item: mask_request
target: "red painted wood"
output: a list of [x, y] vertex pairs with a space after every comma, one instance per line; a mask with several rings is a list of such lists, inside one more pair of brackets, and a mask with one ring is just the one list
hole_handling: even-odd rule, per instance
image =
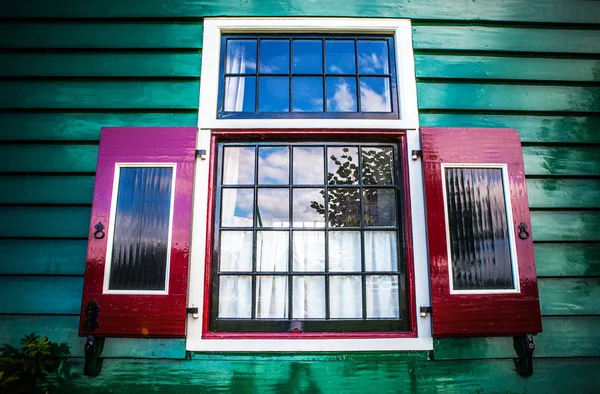
[[[207, 227], [205, 271], [205, 280], [202, 335], [203, 339], [254, 339], [267, 338], [290, 339], [324, 339], [347, 338], [417, 338], [414, 272], [412, 242], [412, 224], [410, 206], [410, 195], [408, 173], [408, 154], [404, 130], [341, 130], [337, 129], [281, 130], [251, 130], [229, 129], [227, 130], [213, 130], [211, 140], [211, 158], [209, 178], [209, 192], [207, 212], [208, 223]], [[404, 223], [404, 233], [406, 245], [405, 257], [407, 262], [409, 316], [410, 322], [410, 332], [345, 332], [341, 333], [323, 332], [299, 333], [277, 333], [217, 332], [210, 332], [211, 285], [212, 257], [215, 201], [214, 190], [216, 178], [216, 147], [218, 142], [224, 140], [241, 140], [247, 141], [252, 140], [269, 139], [289, 140], [298, 139], [319, 141], [324, 140], [335, 140], [354, 141], [368, 140], [391, 141], [399, 144], [401, 149], [400, 158], [403, 166], [402, 179], [404, 203], [403, 207]]]
[[[88, 242], [88, 247], [79, 334], [84, 335], [136, 337], [185, 337], [185, 331], [188, 267], [194, 162], [195, 154], [196, 128], [182, 127], [178, 128], [102, 128]], [[110, 212], [116, 163], [156, 163], [165, 162], [177, 164], [176, 173], [168, 295], [131, 295], [103, 294], [103, 289], [108, 235], [99, 240], [94, 238], [94, 226], [100, 221], [105, 227], [106, 234], [111, 220]], [[95, 301], [100, 305], [99, 329], [91, 332], [84, 330], [85, 308], [90, 301]]]
[[[433, 312], [433, 335], [437, 337], [444, 336], [511, 335], [527, 333], [538, 333], [542, 331], [532, 235], [526, 240], [518, 239], [518, 223], [525, 222], [531, 235], [531, 225], [519, 132], [509, 129], [422, 128], [421, 132], [425, 179], [432, 300]], [[515, 235], [520, 287], [520, 293], [506, 294], [450, 294], [448, 258], [441, 163], [507, 164], [513, 218], [512, 229]]]

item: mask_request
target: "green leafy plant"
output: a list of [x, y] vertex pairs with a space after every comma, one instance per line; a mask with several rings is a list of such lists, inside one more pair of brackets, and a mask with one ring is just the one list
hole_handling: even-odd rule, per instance
[[9, 345], [5, 345], [0, 348], [0, 393], [4, 394], [29, 393], [41, 391], [40, 386], [48, 375], [58, 371], [61, 367], [61, 358], [70, 354], [68, 345], [64, 344], [57, 344], [52, 342], [45, 336], [40, 337], [32, 333], [24, 337], [21, 341], [21, 346], [16, 348]]

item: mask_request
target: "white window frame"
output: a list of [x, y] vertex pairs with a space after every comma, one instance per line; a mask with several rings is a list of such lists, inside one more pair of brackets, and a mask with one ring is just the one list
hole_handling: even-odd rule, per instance
[[[408, 19], [338, 18], [208, 18], [204, 20], [204, 33], [197, 144], [197, 149], [205, 149], [207, 153], [203, 158], [195, 160], [194, 203], [192, 218], [192, 238], [190, 254], [190, 270], [188, 296], [188, 306], [199, 307], [199, 314], [188, 315], [186, 350], [191, 351], [245, 352], [388, 351], [407, 350], [433, 350], [433, 345], [430, 315], [416, 316], [417, 326], [417, 338], [268, 339], [228, 339], [202, 338], [204, 291], [206, 286], [205, 257], [213, 245], [206, 245], [208, 202], [210, 156], [211, 130], [218, 129], [371, 129], [387, 129], [406, 130], [407, 151], [420, 150], [420, 141], [411, 23]], [[217, 113], [221, 52], [221, 38], [223, 33], [270, 33], [274, 32], [297, 33], [353, 34], [393, 34], [396, 56], [399, 111], [399, 119], [217, 119]], [[419, 312], [419, 306], [430, 306], [430, 298], [424, 196], [424, 183], [422, 162], [410, 160], [408, 164], [412, 224], [415, 289], [415, 310]]]

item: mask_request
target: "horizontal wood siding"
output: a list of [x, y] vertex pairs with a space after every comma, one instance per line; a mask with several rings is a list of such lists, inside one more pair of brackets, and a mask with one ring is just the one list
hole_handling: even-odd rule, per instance
[[[0, 186], [0, 343], [18, 344], [19, 337], [33, 331], [70, 345], [74, 375], [58, 392], [109, 391], [134, 393], [154, 391], [183, 393], [203, 391], [314, 392], [594, 392], [599, 360], [600, 279], [600, 2], [581, 0], [427, 1], [401, 0], [332, 0], [324, 3], [311, 1], [164, 0], [160, 1], [26, 0], [0, 3]], [[435, 340], [433, 353], [287, 354], [191, 354], [186, 358], [185, 341], [158, 339], [106, 339], [102, 374], [94, 379], [81, 378], [84, 340], [76, 335], [100, 128], [104, 126], [193, 126], [197, 124], [204, 16], [320, 16], [412, 18], [420, 125], [424, 126], [453, 127], [508, 127], [521, 131], [536, 257], [544, 333], [537, 335], [533, 378], [517, 377], [512, 359], [515, 355], [511, 338], [464, 338]]]

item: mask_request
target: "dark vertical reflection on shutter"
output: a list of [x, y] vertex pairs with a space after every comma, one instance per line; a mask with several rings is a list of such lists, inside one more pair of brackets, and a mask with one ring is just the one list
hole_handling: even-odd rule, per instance
[[166, 167], [159, 167], [155, 168], [145, 167], [138, 168], [129, 167], [120, 169], [120, 173], [115, 220], [114, 237], [109, 286], [109, 290], [165, 290], [168, 237], [173, 169]]
[[452, 262], [453, 286], [454, 290], [489, 290], [514, 288], [503, 178], [501, 169], [483, 168], [445, 168], [445, 174]]

